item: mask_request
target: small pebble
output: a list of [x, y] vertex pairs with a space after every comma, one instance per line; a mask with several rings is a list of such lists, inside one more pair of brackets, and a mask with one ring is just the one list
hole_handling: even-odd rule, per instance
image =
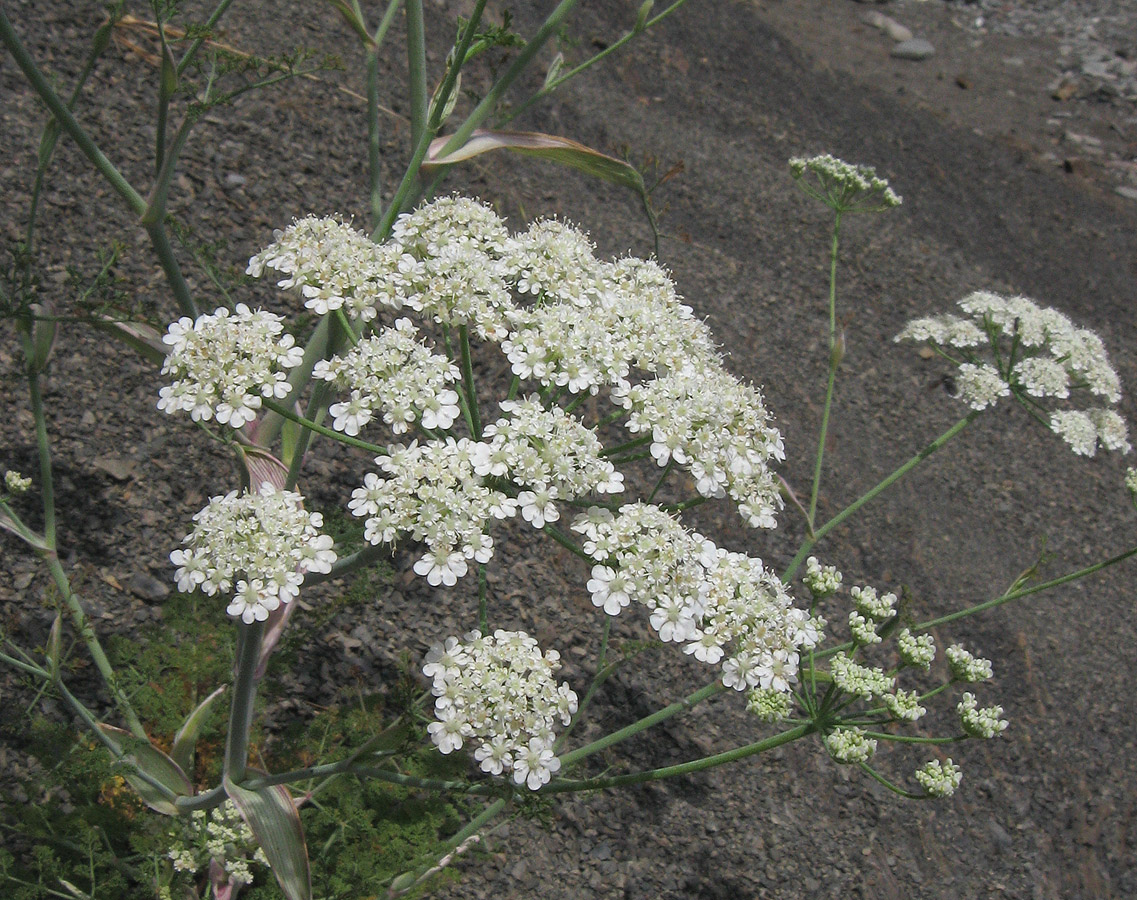
[[890, 55], [896, 58], [918, 61], [931, 57], [935, 51], [933, 45], [924, 38], [913, 38], [896, 44], [892, 49]]

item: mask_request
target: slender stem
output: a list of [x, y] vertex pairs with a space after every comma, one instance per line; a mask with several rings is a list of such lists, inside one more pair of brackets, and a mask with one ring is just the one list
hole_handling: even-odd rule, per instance
[[[284, 485], [284, 490], [294, 490], [309, 447], [313, 432], [304, 427], [297, 439], [289, 465]], [[322, 381], [314, 387], [312, 398], [307, 411], [317, 419], [322, 418], [326, 407], [326, 397], [330, 390], [330, 383]]]
[[257, 683], [256, 673], [265, 626], [264, 622], [239, 625], [237, 672], [234, 684], [226, 746], [225, 773], [231, 781], [240, 784], [246, 776], [249, 738]]
[[0, 41], [11, 54], [27, 80], [63, 128], [114, 189], [127, 203], [135, 214], [141, 216], [146, 207], [145, 201], [103, 154], [52, 89], [20, 41], [2, 7], [0, 7]]
[[468, 329], [463, 323], [459, 328], [462, 379], [467, 394], [472, 424], [472, 435], [475, 440], [481, 440], [482, 426], [475, 387]]
[[[382, 218], [371, 234], [371, 239], [376, 242], [387, 239], [394, 222], [418, 184], [420, 170], [429, 150], [430, 142], [440, 126], [441, 116], [445, 106], [445, 99], [454, 88], [461, 66], [471, 42], [481, 11], [485, 4], [484, 0], [479, 0], [475, 10], [477, 15], [470, 18], [458, 43], [454, 56], [454, 64], [450, 66], [439, 91], [439, 101], [430, 112], [430, 120], [417, 139], [412, 141], [413, 150], [411, 159], [396, 191]], [[408, 7], [408, 19], [411, 14]]]
[[873, 499], [930, 456], [940, 449], [957, 435], [979, 415], [979, 411], [973, 410], [871, 489], [856, 500], [815, 531], [812, 536], [807, 537], [782, 577], [783, 583], [788, 583], [814, 546], [827, 534], [866, 503]]
[[407, 53], [410, 96], [411, 144], [416, 147], [422, 140], [428, 129], [428, 103], [425, 40], [422, 0], [407, 0], [405, 10]]
[[506, 91], [527, 68], [532, 60], [550, 38], [558, 32], [564, 19], [576, 4], [578, 0], [562, 0], [550, 14], [534, 36], [530, 39], [507, 70], [498, 80], [447, 142], [440, 154], [444, 155], [464, 145], [478, 126], [496, 110], [498, 104]]
[[641, 33], [665, 18], [685, 4], [688, 0], [677, 0], [658, 14], [632, 30], [597, 54], [560, 76], [547, 83], [538, 91], [512, 111], [503, 122], [508, 123], [520, 115], [541, 99], [554, 91], [561, 85], [602, 60], [622, 47]]
[[568, 753], [560, 757], [563, 766], [567, 766], [636, 735], [649, 728], [678, 714], [689, 710], [706, 699], [727, 689], [717, 680], [682, 699], [602, 738]]
[[371, 778], [406, 787], [410, 787], [439, 792], [453, 792], [477, 795], [498, 795], [502, 789], [501, 785], [493, 782], [472, 782], [438, 779], [407, 775], [388, 769], [364, 766], [351, 766], [350, 771], [357, 776]]
[[891, 791], [905, 798], [914, 800], [925, 799], [925, 795], [915, 794], [901, 788], [887, 779], [866, 763], [861, 762], [857, 765], [875, 780]]
[[[371, 228], [377, 227], [381, 220], [383, 211], [379, 101], [379, 56], [377, 51], [369, 51], [366, 58], [367, 84], [368, 171], [371, 218]], [[397, 0], [388, 6], [388, 12], [394, 9]]]
[[612, 448], [607, 448], [599, 454], [603, 457], [611, 457], [645, 445], [653, 441], [653, 435], [648, 433], [627, 441], [622, 444]]
[[924, 737], [869, 731], [862, 732], [867, 737], [901, 743], [940, 745], [963, 741], [969, 739], [966, 734], [943, 738]]
[[605, 615], [604, 620], [600, 647], [597, 659], [596, 671], [587, 691], [576, 712], [572, 717], [569, 724], [565, 730], [555, 742], [554, 751], [559, 750], [582, 719], [597, 690], [616, 668], [618, 664], [606, 665], [606, 659], [611, 627], [611, 617]]
[[282, 404], [264, 397], [261, 404], [284, 418], [297, 423], [308, 429], [324, 436], [332, 438], [344, 444], [368, 451], [374, 454], [384, 456], [388, 455], [387, 449], [346, 435], [312, 421], [295, 413]]
[[211, 35], [212, 30], [223, 16], [234, 0], [221, 0], [213, 12], [206, 21], [198, 36], [193, 39], [177, 66], [177, 72], [180, 76], [192, 63], [201, 47]]
[[794, 728], [754, 743], [685, 763], [613, 777], [601, 777], [576, 781], [554, 782], [541, 789], [543, 793], [556, 793], [603, 789], [636, 784], [694, 773], [746, 758], [775, 748], [794, 741], [815, 731], [816, 727], [811, 721]]
[[344, 576], [373, 563], [390, 552], [389, 547], [385, 545], [368, 545], [347, 557], [342, 557], [332, 564], [331, 569], [328, 573], [306, 573], [304, 582], [305, 586], [312, 586]]
[[674, 467], [674, 458], [670, 458], [654, 487], [645, 502], [651, 503], [663, 485], [666, 479]]
[[1008, 592], [999, 597], [938, 618], [926, 621], [914, 626], [914, 631], [924, 631], [994, 608], [1012, 600], [1051, 589], [1105, 569], [1137, 554], [1137, 546], [1111, 558], [1037, 585]]
[[[283, 405], [290, 408], [303, 389], [310, 383], [313, 370], [318, 362], [334, 352], [331, 348], [331, 316], [322, 316], [307, 342], [301, 364], [290, 371], [288, 379], [289, 394], [279, 402]], [[267, 412], [257, 428], [257, 440], [263, 447], [270, 447], [280, 433], [284, 419], [273, 411]]]
[[159, 222], [145, 224], [145, 229], [179, 308], [183, 315], [195, 318], [200, 314], [200, 309], [192, 297], [171, 246], [163, 224]]
[[829, 420], [837, 370], [840, 360], [837, 351], [836, 304], [836, 281], [841, 211], [836, 210], [831, 243], [829, 287], [829, 345], [827, 387], [818, 444], [808, 515], [809, 526], [812, 530], [815, 519]]
[[574, 539], [553, 525], [547, 523], [543, 526], [542, 530], [560, 544], [590, 565], [594, 565], [595, 561], [580, 547]]

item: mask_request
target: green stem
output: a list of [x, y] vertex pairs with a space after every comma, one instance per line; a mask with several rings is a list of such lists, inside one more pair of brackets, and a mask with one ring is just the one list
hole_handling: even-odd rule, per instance
[[358, 551], [346, 557], [342, 557], [335, 562], [328, 573], [306, 573], [304, 582], [305, 586], [311, 586], [339, 578], [372, 564], [385, 555], [389, 555], [391, 549], [384, 545], [373, 545], [369, 544]]
[[560, 757], [562, 765], [566, 767], [580, 760], [634, 736], [653, 726], [678, 714], [689, 710], [706, 699], [727, 689], [717, 680], [682, 699], [660, 710], [606, 736], [568, 753]]
[[488, 634], [488, 608], [486, 567], [484, 563], [480, 563], [478, 567], [478, 582], [479, 602], [478, 625], [480, 632], [484, 635]]
[[622, 444], [612, 448], [607, 448], [599, 454], [603, 457], [610, 457], [645, 445], [653, 441], [653, 434], [649, 432], [636, 438], [627, 441]]
[[425, 40], [422, 0], [407, 0], [405, 10], [407, 53], [410, 99], [411, 137], [411, 146], [418, 146], [428, 131], [428, 103]]
[[225, 773], [231, 781], [240, 784], [246, 777], [249, 740], [257, 682], [256, 673], [265, 626], [264, 622], [256, 621], [250, 624], [239, 624], [239, 632], [237, 670], [233, 691], [225, 758]]
[[459, 328], [462, 380], [467, 394], [472, 426], [472, 437], [476, 440], [481, 440], [482, 426], [475, 387], [468, 329], [463, 323]]
[[673, 457], [668, 461], [654, 487], [647, 498], [646, 503], [651, 503], [662, 487], [666, 479], [673, 469], [675, 464]]
[[188, 285], [185, 280], [171, 246], [163, 224], [158, 221], [144, 226], [175, 299], [181, 313], [191, 318], [195, 318], [200, 314], [200, 310], [190, 293]]
[[808, 515], [808, 522], [811, 530], [814, 526], [830, 414], [837, 370], [840, 361], [837, 353], [836, 306], [836, 280], [841, 213], [838, 209], [835, 216], [831, 245], [829, 288], [829, 348], [827, 388], [819, 437]]
[[946, 738], [938, 738], [901, 735], [870, 731], [863, 731], [863, 734], [867, 737], [900, 743], [923, 744], [931, 744], [936, 745], [952, 743], [967, 740], [968, 736], [964, 734]]
[[176, 70], [179, 77], [190, 66], [202, 46], [208, 38], [212, 36], [212, 31], [234, 0], [221, 0], [204, 24], [199, 35], [193, 39], [179, 63]]
[[113, 189], [121, 196], [136, 215], [141, 216], [147, 207], [145, 201], [103, 154], [52, 89], [20, 41], [2, 7], [0, 7], [0, 41], [11, 54], [28, 82], [81, 151], [106, 179]]
[[555, 526], [547, 523], [541, 529], [558, 543], [583, 560], [590, 566], [595, 565], [596, 561], [586, 554], [573, 538], [565, 533]]
[[388, 455], [387, 449], [346, 435], [312, 421], [297, 414], [283, 405], [267, 398], [262, 398], [262, 405], [284, 418], [297, 423], [310, 430], [350, 446], [365, 450], [374, 454], [384, 456]]
[[[689, 762], [620, 776], [604, 777], [567, 782], [554, 782], [541, 789], [543, 793], [555, 793], [605, 789], [659, 780], [694, 773], [743, 759], [775, 748], [796, 740], [813, 732], [816, 727], [811, 721], [789, 730], [751, 744]], [[567, 757], [562, 757], [563, 764]]]
[[[317, 324], [307, 342], [301, 364], [290, 371], [288, 379], [289, 394], [279, 402], [283, 405], [290, 408], [303, 389], [310, 383], [312, 373], [317, 363], [333, 353], [331, 349], [331, 316], [322, 316]], [[270, 410], [262, 419], [257, 430], [257, 440], [262, 447], [270, 447], [279, 435], [284, 421], [283, 417]]]
[[866, 763], [862, 762], [857, 765], [875, 780], [891, 791], [905, 798], [914, 800], [925, 799], [925, 795], [912, 793], [899, 787], [887, 779]]
[[[371, 226], [376, 228], [381, 220], [383, 211], [382, 194], [381, 151], [379, 104], [379, 60], [377, 51], [369, 51], [366, 59], [367, 81], [368, 172], [371, 216]], [[388, 7], [388, 13], [393, 10], [398, 1], [394, 0]]]
[[578, 0], [562, 0], [550, 14], [534, 36], [529, 40], [508, 69], [498, 80], [442, 148], [442, 156], [466, 144], [475, 129], [495, 111], [504, 94], [516, 79], [526, 70], [530, 63], [551, 37], [558, 33], [565, 18], [576, 4]]
[[618, 50], [641, 33], [650, 28], [685, 4], [688, 0], [676, 0], [670, 6], [641, 25], [635, 28], [594, 56], [553, 80], [545, 84], [542, 88], [521, 104], [507, 116], [502, 124], [507, 124], [527, 110], [538, 101], [554, 91], [561, 85]]
[[1122, 553], [1103, 561], [1034, 586], [1008, 592], [999, 597], [935, 619], [920, 623], [913, 628], [914, 631], [925, 631], [996, 607], [1013, 600], [1050, 589], [1076, 580], [1099, 571], [1123, 561], [1137, 554], [1137, 546]]
[[852, 503], [814, 532], [812, 536], [807, 537], [782, 577], [783, 583], [788, 583], [813, 548], [822, 538], [865, 504], [877, 496], [926, 459], [940, 449], [957, 435], [979, 415], [979, 411], [973, 410], [875, 486]]
[[596, 672], [583, 699], [578, 706], [578, 710], [572, 717], [568, 726], [556, 741], [554, 747], [554, 751], [559, 751], [583, 717], [597, 690], [616, 668], [619, 663], [614, 663], [610, 666], [605, 665], [611, 628], [611, 617], [605, 615], [603, 626], [600, 649], [598, 655]]

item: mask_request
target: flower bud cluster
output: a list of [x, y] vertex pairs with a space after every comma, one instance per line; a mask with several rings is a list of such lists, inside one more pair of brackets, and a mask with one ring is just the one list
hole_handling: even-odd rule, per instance
[[866, 763], [875, 753], [877, 746], [876, 739], [866, 737], [861, 729], [839, 727], [834, 729], [824, 736], [823, 741], [832, 758], [839, 763], [845, 764]]
[[587, 586], [594, 604], [614, 616], [633, 601], [649, 609], [651, 624], [662, 641], [684, 643], [684, 652], [709, 665], [721, 664], [723, 684], [740, 691], [760, 688], [787, 693], [796, 678], [801, 649], [814, 647], [820, 639], [818, 623], [797, 607], [777, 576], [765, 569], [758, 559], [720, 549], [697, 533], [690, 532], [658, 507], [643, 503], [624, 505], [616, 516], [597, 507], [578, 517], [571, 528], [585, 536], [584, 551], [597, 561]]
[[282, 318], [268, 312], [251, 310], [243, 304], [238, 304], [233, 313], [221, 307], [213, 315], [201, 315], [194, 321], [185, 316], [171, 324], [162, 341], [171, 347], [161, 373], [172, 377], [173, 383], [160, 389], [159, 409], [171, 414], [180, 411], [189, 412], [194, 421], [215, 419], [237, 429], [255, 418], [263, 397], [282, 399], [290, 390], [283, 370], [301, 363], [303, 351], [295, 345], [291, 335], [283, 334]]
[[915, 771], [916, 779], [930, 797], [937, 798], [945, 798], [951, 796], [962, 781], [962, 769], [949, 758], [944, 761], [934, 760], [927, 763]]
[[307, 572], [327, 573], [336, 558], [332, 538], [319, 532], [323, 524], [321, 513], [306, 513], [299, 493], [277, 490], [266, 481], [257, 493], [232, 493], [211, 498], [207, 506], [194, 516], [195, 528], [183, 541], [188, 547], [171, 552], [170, 559], [178, 568], [175, 575], [179, 590], [187, 593], [199, 587], [208, 596], [235, 592], [226, 612], [246, 623], [265, 620], [269, 613], [296, 597]]
[[818, 182], [820, 193], [811, 185], [801, 184], [806, 191], [824, 202], [834, 210], [847, 211], [857, 211], [892, 208], [901, 205], [902, 199], [889, 186], [887, 180], [880, 178], [872, 166], [851, 164], [827, 154], [806, 158], [796, 157], [789, 160], [791, 176], [799, 181], [807, 174], [812, 175]]
[[[1045, 399], [1066, 400], [1079, 390], [1113, 407], [1121, 400], [1120, 381], [1100, 337], [1092, 331], [1078, 328], [1063, 314], [1021, 296], [1007, 297], [981, 290], [961, 299], [959, 306], [970, 318], [948, 315], [913, 319], [895, 338], [936, 345], [951, 359], [956, 351], [967, 361], [960, 361], [957, 382], [959, 399], [979, 411], [1014, 393], [1049, 417], [1049, 426], [1079, 455], [1093, 456], [1098, 446], [1126, 453], [1130, 450], [1127, 424], [1116, 410], [1098, 405], [1082, 410], [1046, 409], [1037, 401]], [[980, 356], [980, 349], [989, 348], [989, 356]]]
[[4, 476], [4, 487], [13, 495], [19, 495], [27, 492], [30, 488], [32, 484], [32, 478], [22, 476], [20, 472], [13, 470], [6, 470]]
[[560, 667], [559, 654], [552, 650], [542, 653], [535, 640], [525, 633], [500, 630], [486, 636], [475, 630], [465, 635], [461, 641], [454, 636], [431, 648], [422, 670], [433, 681], [436, 721], [427, 727], [433, 741], [444, 755], [460, 748], [468, 741], [477, 744], [474, 755], [485, 772], [497, 775], [509, 770], [515, 783], [537, 790], [561, 767], [553, 751], [555, 723], [568, 725], [577, 709], [577, 696], [566, 683], [557, 683], [554, 676]]
[[822, 566], [816, 557], [810, 556], [806, 562], [806, 571], [802, 580], [816, 601], [836, 593], [840, 588], [842, 581], [842, 575], [835, 566]]
[[661, 468], [673, 462], [691, 472], [700, 495], [710, 498], [729, 496], [738, 504], [739, 512], [752, 527], [776, 528], [776, 513], [783, 505], [776, 479], [767, 462], [785, 458], [782, 437], [773, 425], [758, 390], [740, 381], [719, 366], [686, 366], [640, 385], [622, 385], [613, 390], [613, 401], [630, 412], [626, 425], [633, 434], [651, 434], [651, 454]]
[[416, 340], [417, 330], [408, 318], [400, 318], [394, 325], [362, 340], [345, 355], [316, 363], [314, 376], [351, 390], [350, 400], [332, 404], [329, 411], [334, 418], [333, 427], [353, 437], [380, 411], [394, 434], [403, 434], [417, 421], [426, 429], [448, 429], [460, 414], [458, 394], [448, 386], [460, 379], [459, 369], [446, 358], [433, 353]]
[[991, 660], [975, 657], [960, 645], [956, 644], [948, 647], [945, 653], [953, 676], [956, 680], [972, 683], [984, 681], [990, 679], [993, 674]]
[[965, 691], [957, 707], [957, 711], [960, 717], [961, 724], [965, 733], [972, 737], [988, 739], [995, 737], [1003, 733], [1009, 725], [1008, 721], [1000, 718], [1004, 711], [1002, 707], [996, 705], [980, 709], [974, 694]]
[[928, 670], [935, 657], [935, 647], [934, 640], [930, 634], [922, 633], [915, 636], [908, 628], [904, 628], [897, 636], [897, 649], [901, 659], [906, 664]]
[[869, 701], [875, 697], [883, 698], [894, 690], [896, 682], [895, 678], [887, 675], [881, 668], [864, 666], [856, 662], [843, 651], [834, 655], [830, 664], [831, 675], [835, 685], [844, 692], [855, 695]]

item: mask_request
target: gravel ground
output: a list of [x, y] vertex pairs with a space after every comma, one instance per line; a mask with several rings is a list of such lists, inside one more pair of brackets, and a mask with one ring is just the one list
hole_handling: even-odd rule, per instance
[[[841, 295], [848, 349], [836, 402], [821, 510], [832, 514], [955, 420], [959, 410], [944, 393], [942, 367], [889, 340], [909, 317], [942, 311], [972, 289], [1029, 294], [1100, 331], [1129, 391], [1137, 362], [1133, 314], [1137, 204], [1120, 189], [1135, 187], [1133, 91], [1125, 79], [1137, 22], [1134, 3], [872, 3], [934, 45], [936, 54], [920, 62], [891, 58], [888, 39], [861, 18], [870, 4], [775, 0], [694, 4], [517, 123], [683, 171], [660, 189], [664, 260], [696, 313], [708, 319], [737, 373], [761, 384], [787, 441], [786, 479], [807, 484], [824, 374], [826, 219], [789, 182], [786, 158], [821, 151], [876, 165], [906, 198], [899, 212], [851, 221], [843, 236]], [[1136, 664], [1137, 623], [1124, 568], [938, 633], [940, 645], [962, 639], [996, 660], [996, 678], [985, 694], [1005, 706], [1013, 727], [1000, 741], [961, 747], [966, 782], [954, 799], [938, 804], [908, 804], [830, 760], [815, 740], [691, 778], [576, 799], [558, 807], [548, 826], [518, 819], [495, 831], [442, 896], [472, 898], [1123, 898], [1137, 895], [1135, 700], [1123, 676]], [[1008, 408], [980, 422], [818, 549], [854, 582], [906, 589], [928, 617], [989, 596], [1035, 559], [1045, 537], [1055, 575], [1131, 546], [1134, 526], [1118, 458], [1075, 459], [1052, 437]], [[64, 554], [100, 624], [111, 628], [161, 617], [160, 589], [172, 577], [167, 557], [208, 495], [232, 486], [231, 463], [199, 434], [154, 412], [159, 374], [127, 351], [70, 326], [59, 336], [48, 401], [60, 472]], [[277, 0], [233, 10], [224, 39], [263, 52], [300, 43], [345, 54], [349, 68], [214, 112], [189, 145], [171, 208], [236, 268], [294, 216], [311, 212], [366, 216], [359, 104], [337, 86], [363, 90], [347, 28], [332, 14]], [[441, 594], [410, 573], [414, 553], [395, 555], [396, 579], [372, 607], [345, 613], [311, 636], [303, 670], [273, 673], [296, 692], [292, 713], [333, 698], [335, 684], [384, 684], [400, 655], [468, 627], [476, 599], [469, 585]], [[131, 297], [160, 320], [174, 314], [141, 232], [68, 142], [61, 143], [41, 222], [44, 295], [68, 305], [67, 266], [93, 273], [98, 249], [112, 235], [128, 246], [118, 273]], [[524, 628], [561, 649], [575, 689], [586, 686], [598, 629], [577, 562], [516, 529], [503, 536], [491, 584], [493, 623]], [[559, 214], [588, 227], [602, 254], [650, 252], [649, 232], [634, 200], [616, 188], [531, 162], [490, 160], [453, 173], [444, 187], [496, 200], [515, 226], [537, 215]], [[83, 97], [80, 118], [135, 183], [148, 181], [154, 71], [141, 55], [116, 47]], [[761, 733], [734, 697], [723, 696], [602, 760], [617, 771], [676, 762], [755, 740]], [[7, 56], [0, 60], [0, 218], [6, 243], [19, 239], [42, 113]], [[697, 663], [661, 652], [606, 684], [582, 741], [641, 716], [701, 684]], [[5, 4], [35, 58], [66, 81], [82, 64], [73, 42], [93, 29], [89, 3]], [[0, 543], [0, 601], [8, 629], [34, 646], [50, 623], [42, 576], [9, 538]], [[0, 328], [0, 468], [33, 469], [32, 426], [17, 379], [12, 330]], [[730, 511], [703, 508], [694, 522], [718, 541], [784, 566], [802, 536], [792, 516], [772, 535], [745, 532]], [[634, 6], [611, 1], [585, 5], [570, 28], [566, 56], [604, 45], [629, 26]], [[336, 452], [314, 461], [306, 486], [316, 503], [341, 503], [360, 478], [360, 459]], [[388, 185], [406, 157], [406, 127], [391, 119], [382, 150]], [[288, 302], [262, 283], [240, 286], [238, 300], [282, 309]], [[407, 109], [393, 59], [382, 83], [394, 111]], [[881, 765], [902, 778], [921, 758], [889, 752]], [[438, 71], [450, 26], [430, 28], [431, 64]], [[644, 637], [647, 624], [630, 615], [617, 621], [617, 639]], [[23, 698], [4, 673], [0, 688], [6, 721]], [[530, 34], [544, 3], [514, 9], [520, 31]], [[200, 271], [187, 266], [192, 290], [204, 297], [215, 290]], [[19, 742], [7, 731], [6, 771], [19, 772]], [[1098, 49], [1114, 53], [1102, 75], [1084, 71]], [[462, 4], [436, 2], [430, 15], [451, 16]]]

